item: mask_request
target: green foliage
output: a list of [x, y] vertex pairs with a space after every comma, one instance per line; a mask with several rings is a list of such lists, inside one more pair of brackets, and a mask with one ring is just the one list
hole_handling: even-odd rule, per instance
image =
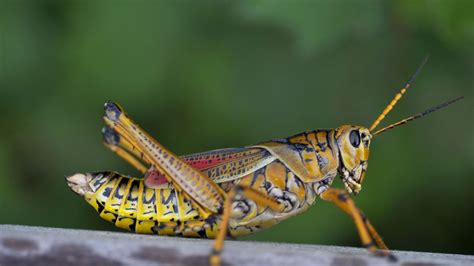
[[[356, 200], [392, 248], [473, 254], [473, 208], [471, 203], [474, 149], [473, 106], [474, 28], [473, 1], [461, 1], [231, 1], [196, 3], [189, 1], [168, 2], [162, 1], [37, 1], [5, 0], [0, 9], [0, 176], [0, 203], [3, 208], [0, 223], [9, 223], [112, 230], [112, 225], [102, 221], [86, 203], [69, 191], [62, 177], [71, 173], [112, 169], [131, 174], [137, 173], [102, 146], [100, 137], [102, 105], [109, 98], [121, 103], [140, 124], [164, 144], [179, 154], [190, 153], [217, 148], [242, 146], [315, 128], [331, 128], [345, 123], [369, 125], [428, 52], [431, 59], [412, 88], [383, 123], [397, 120], [459, 95], [467, 96], [465, 100], [449, 108], [377, 138], [372, 145], [370, 165], [362, 193]], [[332, 205], [319, 201], [309, 211], [249, 238], [287, 242], [350, 245], [359, 246], [358, 236], [350, 219]]]

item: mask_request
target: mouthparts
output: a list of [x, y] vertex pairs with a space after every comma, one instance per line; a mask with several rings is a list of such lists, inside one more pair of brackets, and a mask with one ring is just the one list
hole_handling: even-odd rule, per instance
[[341, 178], [346, 190], [351, 194], [358, 195], [362, 188], [361, 183], [361, 177], [365, 171], [363, 163], [357, 167], [357, 168], [352, 171], [347, 170], [343, 165], [340, 170], [341, 174]]

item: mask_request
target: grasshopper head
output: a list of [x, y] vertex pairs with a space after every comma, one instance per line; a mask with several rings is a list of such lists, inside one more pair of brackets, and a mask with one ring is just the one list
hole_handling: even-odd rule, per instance
[[361, 186], [367, 167], [367, 162], [369, 155], [369, 148], [372, 136], [368, 128], [360, 126], [344, 125], [335, 129], [335, 140], [339, 153], [339, 166], [338, 171], [347, 190], [350, 193], [358, 194], [361, 190]]
[[422, 112], [401, 120], [395, 123], [389, 125], [381, 129], [374, 131], [380, 123], [393, 108], [409, 88], [416, 77], [426, 62], [428, 57], [425, 58], [414, 74], [410, 78], [385, 108], [369, 128], [359, 126], [343, 125], [335, 130], [334, 138], [339, 152], [339, 169], [338, 169], [347, 191], [350, 193], [358, 194], [361, 189], [361, 183], [363, 182], [365, 173], [367, 169], [367, 162], [369, 154], [369, 146], [372, 139], [382, 133], [409, 122], [422, 117], [426, 115], [449, 105], [462, 99], [462, 96], [457, 98], [440, 104]]

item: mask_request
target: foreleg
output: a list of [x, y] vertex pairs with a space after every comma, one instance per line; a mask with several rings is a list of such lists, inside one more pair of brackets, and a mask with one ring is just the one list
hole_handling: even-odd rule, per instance
[[352, 217], [356, 226], [363, 246], [369, 249], [373, 253], [379, 255], [385, 256], [393, 260], [396, 260], [396, 257], [390, 252], [380, 236], [376, 231], [369, 221], [362, 212], [355, 205], [353, 201], [347, 193], [346, 191], [340, 189], [330, 188], [319, 195], [324, 200], [332, 202], [350, 216]]

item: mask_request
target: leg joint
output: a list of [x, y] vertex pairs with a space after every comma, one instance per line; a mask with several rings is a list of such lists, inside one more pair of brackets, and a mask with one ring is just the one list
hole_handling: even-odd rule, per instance
[[350, 197], [346, 192], [342, 192], [338, 194], [338, 199], [344, 202], [348, 201], [350, 198]]

